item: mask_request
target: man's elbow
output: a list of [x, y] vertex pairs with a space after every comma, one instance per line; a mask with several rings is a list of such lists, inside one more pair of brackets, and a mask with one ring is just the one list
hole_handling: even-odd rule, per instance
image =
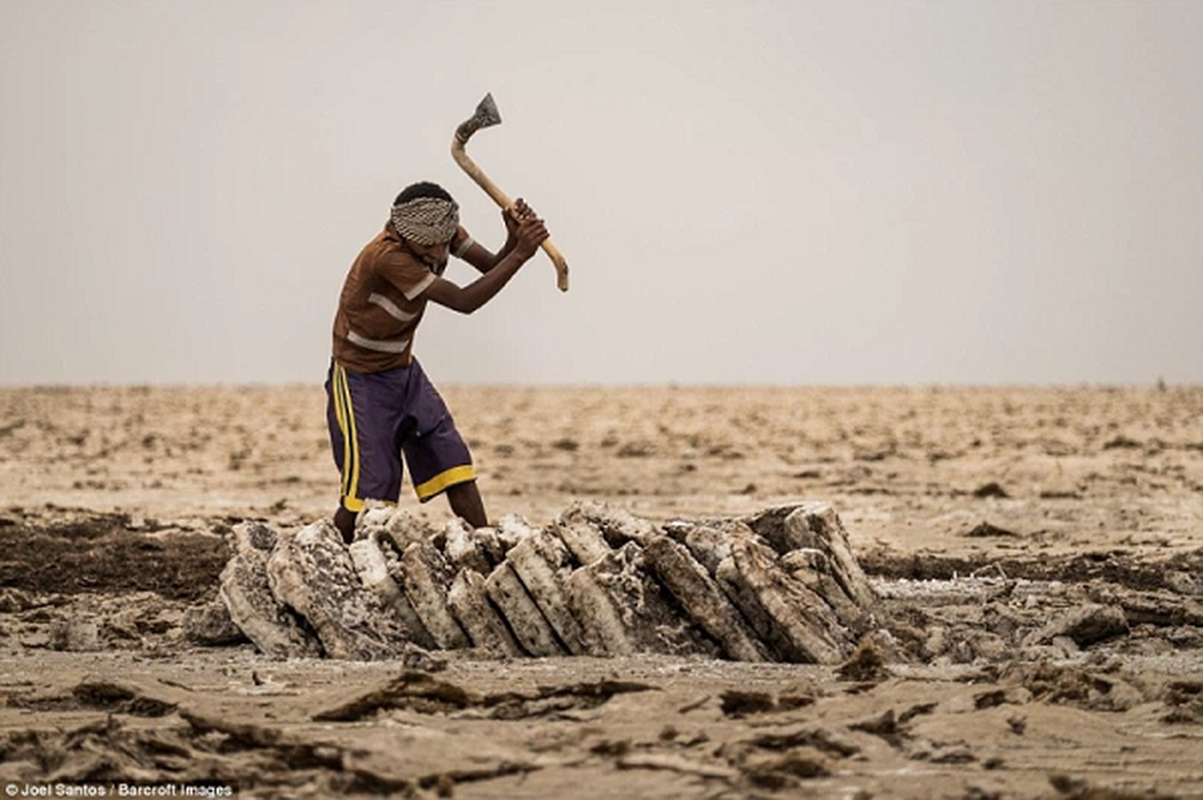
[[471, 293], [463, 289], [455, 289], [453, 286], [451, 291], [447, 291], [447, 287], [440, 287], [437, 292], [433, 290], [427, 295], [427, 299], [453, 311], [466, 315], [471, 314], [483, 304], [476, 300]]
[[464, 315], [471, 315], [483, 305], [483, 302], [477, 300], [469, 296], [465, 293], [461, 293], [456, 295], [452, 303], [450, 304], [453, 310]]

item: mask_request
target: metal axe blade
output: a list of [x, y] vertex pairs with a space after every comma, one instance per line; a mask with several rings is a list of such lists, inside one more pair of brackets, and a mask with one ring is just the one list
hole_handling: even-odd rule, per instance
[[491, 93], [487, 93], [485, 97], [479, 102], [473, 115], [458, 126], [455, 133], [456, 138], [462, 143], [466, 143], [477, 130], [502, 123], [501, 116]]
[[[501, 117], [491, 93], [487, 93], [477, 106], [473, 115], [458, 126], [452, 141], [451, 150], [454, 160], [494, 201], [501, 209], [507, 209], [514, 205], [512, 201], [480, 168], [468, 155], [465, 150], [465, 145], [477, 130], [502, 123]], [[554, 264], [557, 274], [557, 285], [561, 291], [568, 291], [568, 266], [564, 257], [548, 238], [542, 243], [541, 247]]]

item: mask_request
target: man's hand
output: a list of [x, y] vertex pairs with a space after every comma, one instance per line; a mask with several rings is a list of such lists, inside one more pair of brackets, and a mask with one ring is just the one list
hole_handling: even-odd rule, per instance
[[507, 230], [507, 245], [516, 244], [518, 227], [523, 219], [537, 216], [523, 198], [519, 198], [511, 207], [502, 210], [503, 220]]
[[532, 210], [529, 214], [521, 218], [514, 234], [515, 244], [512, 252], [523, 261], [529, 260], [538, 249], [541, 243], [549, 237], [544, 221], [536, 216]]

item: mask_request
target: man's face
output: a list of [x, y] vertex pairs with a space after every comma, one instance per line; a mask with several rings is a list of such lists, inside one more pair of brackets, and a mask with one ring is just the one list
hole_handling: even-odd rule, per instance
[[445, 269], [448, 263], [450, 243], [427, 245], [418, 244], [407, 240], [406, 245], [421, 261], [437, 275], [441, 275]]

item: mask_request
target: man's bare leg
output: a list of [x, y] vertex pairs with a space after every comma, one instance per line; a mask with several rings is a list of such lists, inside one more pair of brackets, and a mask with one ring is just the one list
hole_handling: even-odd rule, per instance
[[475, 480], [467, 482], [460, 483], [450, 487], [446, 490], [447, 497], [453, 512], [474, 528], [486, 527], [488, 523], [487, 517], [483, 502]]
[[354, 539], [354, 530], [357, 514], [340, 505], [334, 516], [333, 522], [335, 526], [339, 531], [346, 544], [352, 543]]

